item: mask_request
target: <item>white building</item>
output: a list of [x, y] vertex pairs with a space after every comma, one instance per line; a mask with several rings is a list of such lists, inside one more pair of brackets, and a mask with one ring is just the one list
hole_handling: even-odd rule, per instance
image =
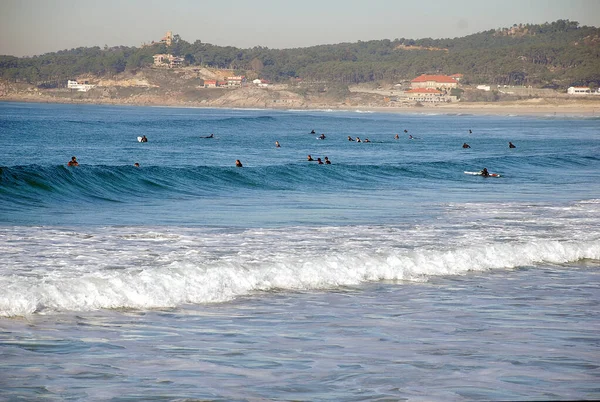
[[262, 79], [256, 79], [252, 81], [254, 85], [255, 85], [259, 87], [268, 87], [270, 83], [269, 82], [269, 81]]
[[75, 89], [78, 91], [82, 92], [86, 92], [95, 87], [95, 85], [88, 84], [87, 81], [85, 83], [81, 84], [79, 83], [75, 80], [68, 80], [68, 83], [67, 88], [70, 89]]
[[567, 91], [568, 94], [573, 95], [587, 95], [591, 94], [591, 89], [588, 87], [569, 87]]
[[491, 87], [488, 85], [479, 85], [476, 87], [478, 90], [489, 91], [491, 90]]

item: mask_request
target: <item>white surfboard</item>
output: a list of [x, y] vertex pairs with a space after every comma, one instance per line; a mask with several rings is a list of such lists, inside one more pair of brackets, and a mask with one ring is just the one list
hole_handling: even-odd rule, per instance
[[[464, 171], [465, 174], [474, 175], [482, 176], [480, 175], [482, 175], [481, 171], [474, 172], [470, 171]], [[497, 173], [489, 173], [489, 177], [501, 177], [501, 175]]]
[[142, 142], [142, 137], [140, 136], [137, 137], [138, 142]]

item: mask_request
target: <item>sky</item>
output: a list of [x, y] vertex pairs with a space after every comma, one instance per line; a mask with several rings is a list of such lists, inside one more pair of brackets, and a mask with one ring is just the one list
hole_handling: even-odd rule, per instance
[[285, 48], [385, 39], [454, 38], [492, 29], [512, 26], [516, 23], [541, 23], [564, 19], [578, 22], [582, 25], [600, 27], [600, 0], [453, 0], [449, 1], [361, 0], [231, 0], [225, 1], [185, 0], [0, 0], [0, 55], [30, 56], [80, 47], [105, 46], [135, 46], [159, 40], [170, 30], [191, 44], [197, 40], [219, 46]]

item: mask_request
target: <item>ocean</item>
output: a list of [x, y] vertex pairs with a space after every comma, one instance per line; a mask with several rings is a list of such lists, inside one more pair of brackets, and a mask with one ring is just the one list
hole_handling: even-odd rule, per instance
[[[371, 112], [328, 110], [251, 110], [18, 103], [0, 102], [0, 400], [173, 401], [386, 401], [551, 400], [600, 399], [600, 121], [598, 117], [554, 114], [533, 116]], [[501, 177], [468, 175], [485, 168]], [[331, 160], [331, 165], [308, 161], [307, 156]], [[66, 166], [73, 155], [80, 166]]]

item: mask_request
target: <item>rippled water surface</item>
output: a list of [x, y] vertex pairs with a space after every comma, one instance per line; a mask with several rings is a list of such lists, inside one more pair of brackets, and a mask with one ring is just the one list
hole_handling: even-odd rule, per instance
[[[599, 318], [600, 216], [600, 134], [597, 118], [554, 116], [533, 117], [358, 113], [354, 112], [226, 110], [0, 103], [0, 395], [8, 400], [444, 400], [552, 400], [600, 398]], [[485, 167], [502, 177], [488, 178], [463, 174]], [[332, 159], [331, 166], [306, 161], [307, 155]], [[65, 164], [75, 154], [81, 163], [73, 169]], [[348, 141], [347, 136], [371, 139], [369, 143]], [[139, 135], [147, 135], [148, 143], [136, 142]], [[325, 141], [308, 132], [326, 133]]]

